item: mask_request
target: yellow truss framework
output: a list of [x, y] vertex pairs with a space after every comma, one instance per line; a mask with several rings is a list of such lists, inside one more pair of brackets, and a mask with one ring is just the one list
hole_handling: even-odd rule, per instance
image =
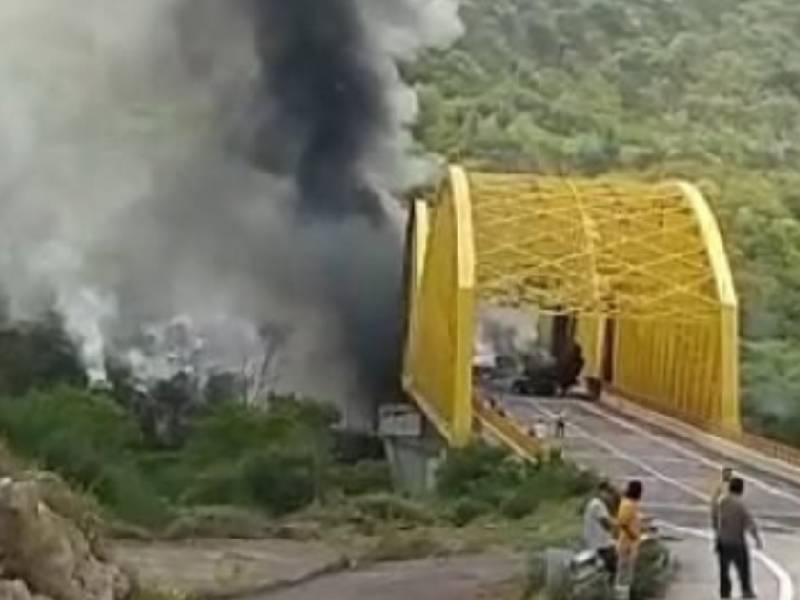
[[645, 183], [622, 179], [569, 179], [521, 174], [467, 173], [462, 167], [453, 166], [433, 202], [416, 201], [412, 214], [410, 249], [410, 305], [404, 376], [405, 387], [450, 444], [458, 446], [468, 442], [473, 428], [471, 369], [477, 302], [518, 307], [534, 307], [541, 312], [575, 316], [590, 375], [600, 377], [611, 372], [611, 385], [640, 403], [707, 428], [732, 432], [740, 430], [738, 388], [738, 302], [717, 222], [698, 189], [684, 182]]

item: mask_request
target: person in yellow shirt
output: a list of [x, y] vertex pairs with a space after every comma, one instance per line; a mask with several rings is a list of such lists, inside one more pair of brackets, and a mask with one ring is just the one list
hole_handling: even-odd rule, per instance
[[626, 491], [618, 509], [617, 522], [618, 533], [617, 538], [618, 568], [615, 586], [615, 592], [617, 600], [629, 600], [631, 591], [642, 533], [642, 521], [640, 509], [641, 500], [643, 495], [643, 486], [641, 481], [634, 480], [628, 483]]

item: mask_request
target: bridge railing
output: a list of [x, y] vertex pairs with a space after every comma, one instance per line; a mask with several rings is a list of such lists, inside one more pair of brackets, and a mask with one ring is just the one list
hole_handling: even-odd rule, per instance
[[476, 391], [473, 395], [473, 411], [475, 418], [475, 423], [479, 433], [487, 433], [495, 438], [521, 457], [530, 460], [541, 460], [546, 453], [546, 449], [541, 441], [530, 431], [508, 414], [501, 403], [494, 400], [488, 392]]
[[785, 444], [756, 435], [747, 433], [740, 433], [739, 435], [731, 434], [724, 436], [729, 439], [770, 458], [786, 463], [796, 467], [800, 467], [800, 449], [795, 448]]
[[[653, 416], [662, 415], [672, 419], [681, 426], [682, 430], [689, 437], [691, 429], [706, 433], [717, 438], [730, 442], [741, 448], [753, 451], [764, 457], [775, 460], [790, 466], [800, 469], [800, 449], [760, 435], [748, 432], [740, 428], [729, 428], [715, 422], [702, 420], [673, 408], [671, 410], [653, 403], [646, 398], [633, 396], [620, 389], [610, 386], [605, 389], [615, 401], [606, 404], [612, 408], [619, 409], [618, 400], [632, 402], [636, 408], [631, 413], [630, 404], [622, 412], [639, 420], [649, 422], [649, 418], [641, 417], [641, 410]], [[658, 427], [663, 426], [667, 431], [675, 428], [658, 421], [658, 417], [654, 423]], [[678, 430], [678, 435], [684, 435]]]

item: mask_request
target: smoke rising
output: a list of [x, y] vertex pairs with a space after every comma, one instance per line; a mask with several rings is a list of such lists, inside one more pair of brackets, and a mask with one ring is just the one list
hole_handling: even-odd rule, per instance
[[475, 354], [482, 357], [493, 356], [519, 356], [535, 352], [541, 343], [539, 331], [539, 315], [532, 311], [486, 305], [480, 305], [479, 310], [479, 317], [475, 343]]
[[103, 357], [124, 356], [144, 376], [168, 368], [159, 345], [142, 342], [146, 337], [161, 339], [178, 315], [189, 322], [206, 366], [240, 368], [269, 322], [281, 332], [280, 386], [326, 399], [364, 398], [384, 391], [393, 376], [398, 345], [402, 227], [392, 195], [431, 176], [431, 161], [415, 154], [408, 128], [416, 114], [416, 97], [400, 80], [396, 61], [409, 59], [423, 47], [451, 42], [461, 32], [454, 0], [136, 0], [72, 0], [8, 0], [0, 5], [0, 228], [0, 281], [14, 318], [30, 318], [51, 307], [59, 309], [92, 377], [103, 378]]

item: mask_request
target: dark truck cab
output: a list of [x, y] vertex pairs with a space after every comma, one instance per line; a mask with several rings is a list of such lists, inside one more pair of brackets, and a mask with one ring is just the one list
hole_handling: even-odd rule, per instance
[[543, 350], [520, 356], [521, 371], [511, 385], [511, 393], [529, 396], [554, 396], [558, 390], [557, 379], [557, 366], [556, 361], [550, 354]]

